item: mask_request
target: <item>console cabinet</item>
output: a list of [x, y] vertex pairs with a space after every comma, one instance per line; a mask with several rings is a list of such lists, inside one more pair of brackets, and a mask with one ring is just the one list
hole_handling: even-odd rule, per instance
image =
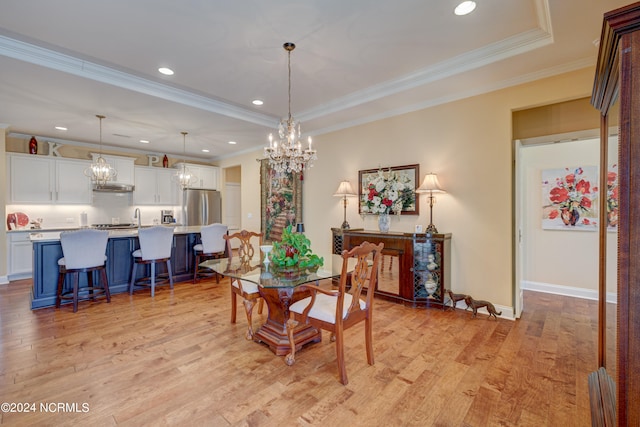
[[[333, 228], [333, 254], [340, 254], [344, 248], [349, 250], [365, 241], [373, 243], [384, 242], [383, 255], [383, 261], [380, 266], [379, 278], [375, 291], [376, 296], [413, 307], [434, 306], [443, 307], [450, 302], [445, 294], [445, 289], [450, 289], [450, 266], [451, 234], [407, 233], [388, 232], [384, 233], [359, 229], [345, 229]], [[381, 286], [381, 280], [390, 280], [397, 282], [397, 286]], [[397, 258], [397, 267], [392, 269], [392, 264]]]

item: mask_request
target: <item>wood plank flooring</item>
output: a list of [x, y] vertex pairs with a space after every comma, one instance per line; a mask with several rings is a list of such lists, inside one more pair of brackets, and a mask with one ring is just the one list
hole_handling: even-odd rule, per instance
[[[587, 374], [596, 369], [597, 317], [596, 302], [533, 292], [525, 292], [525, 311], [520, 321], [488, 320], [485, 314], [472, 319], [470, 311], [410, 308], [377, 299], [374, 311], [374, 366], [367, 365], [362, 326], [347, 331], [345, 356], [350, 384], [339, 384], [334, 346], [325, 334], [321, 343], [309, 345], [296, 355], [296, 365], [289, 367], [265, 346], [245, 340], [246, 320], [241, 306], [237, 324], [230, 324], [230, 297], [228, 278], [216, 284], [214, 280], [158, 288], [154, 299], [146, 292], [114, 295], [111, 302], [81, 302], [75, 315], [70, 308], [29, 310], [29, 280], [0, 286], [0, 402], [35, 404], [35, 411], [26, 413], [0, 412], [0, 422], [7, 425], [106, 426], [118, 425], [293, 426], [590, 426]], [[267, 317], [255, 313], [255, 326]]]

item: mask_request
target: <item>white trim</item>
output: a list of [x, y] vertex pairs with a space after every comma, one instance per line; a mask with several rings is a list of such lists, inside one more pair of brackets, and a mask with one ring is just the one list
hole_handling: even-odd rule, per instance
[[9, 283], [9, 281], [7, 276], [0, 276], [0, 285], [10, 284]]
[[[585, 299], [594, 300], [598, 300], [598, 291], [593, 289], [582, 288], [553, 284], [523, 280], [521, 283], [521, 289], [539, 292]], [[607, 303], [617, 303], [617, 293], [608, 292], [606, 297]]]
[[0, 55], [9, 57], [64, 72], [81, 77], [134, 91], [170, 101], [197, 108], [259, 125], [272, 127], [279, 119], [271, 116], [246, 109], [210, 98], [139, 77], [111, 68], [77, 58], [48, 49], [0, 35]]

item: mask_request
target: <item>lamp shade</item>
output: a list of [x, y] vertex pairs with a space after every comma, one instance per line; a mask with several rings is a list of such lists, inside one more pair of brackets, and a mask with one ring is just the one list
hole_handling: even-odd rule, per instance
[[337, 190], [334, 194], [333, 196], [339, 197], [348, 196], [357, 196], [348, 180], [343, 180], [340, 184]]
[[446, 191], [441, 188], [438, 180], [437, 175], [433, 173], [428, 173], [425, 177], [421, 185], [416, 189], [416, 193], [443, 193]]

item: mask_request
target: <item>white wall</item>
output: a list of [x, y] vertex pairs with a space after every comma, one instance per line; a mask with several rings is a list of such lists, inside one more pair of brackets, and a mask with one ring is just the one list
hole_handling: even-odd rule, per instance
[[[561, 293], [568, 292], [578, 295], [596, 298], [598, 285], [598, 233], [596, 229], [592, 231], [543, 230], [541, 208], [543, 202], [541, 185], [542, 179], [541, 174], [543, 169], [550, 169], [581, 166], [599, 166], [599, 139], [584, 140], [522, 147], [522, 166], [524, 173], [522, 193], [524, 197], [523, 227], [523, 265], [522, 278], [526, 289], [544, 289]], [[616, 284], [617, 254], [616, 256], [617, 232], [607, 232], [608, 251], [607, 274], [607, 287], [609, 292], [615, 292]], [[609, 163], [616, 163], [617, 155], [617, 139], [609, 138]], [[576, 288], [563, 291], [561, 287]]]

